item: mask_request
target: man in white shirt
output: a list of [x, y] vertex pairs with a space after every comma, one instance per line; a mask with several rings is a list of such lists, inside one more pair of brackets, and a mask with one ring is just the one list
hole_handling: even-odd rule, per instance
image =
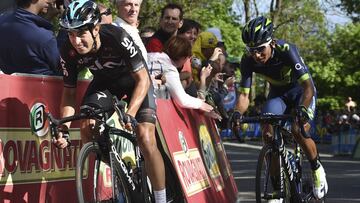
[[138, 17], [142, 0], [116, 0], [117, 16], [114, 21], [113, 24], [114, 24], [121, 27], [127, 31], [133, 39], [135, 43], [140, 49], [145, 60], [146, 62], [147, 60], [147, 52], [139, 34], [139, 30], [137, 29], [138, 23]]
[[[138, 17], [142, 0], [116, 0], [117, 16], [114, 21], [114, 25], [122, 27], [132, 38], [135, 43], [140, 49], [145, 62], [147, 63], [147, 52], [139, 34], [137, 27], [138, 23]], [[150, 161], [151, 162], [146, 163], [146, 170], [151, 180], [154, 191], [155, 203], [166, 203], [165, 174], [165, 170], [163, 160], [161, 156], [157, 157], [152, 157], [154, 160], [154, 162]], [[162, 164], [155, 164], [160, 163]]]

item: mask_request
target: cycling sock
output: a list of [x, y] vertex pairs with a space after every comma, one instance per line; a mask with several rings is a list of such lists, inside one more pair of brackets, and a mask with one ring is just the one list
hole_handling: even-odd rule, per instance
[[155, 203], [166, 203], [166, 189], [165, 189], [158, 191], [154, 191]]
[[321, 165], [320, 161], [319, 160], [319, 156], [316, 156], [315, 159], [311, 160], [309, 160], [311, 167], [312, 170], [314, 171], [320, 167]]

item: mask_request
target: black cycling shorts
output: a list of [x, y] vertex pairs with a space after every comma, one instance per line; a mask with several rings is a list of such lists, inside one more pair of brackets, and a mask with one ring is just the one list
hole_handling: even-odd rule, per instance
[[[107, 81], [102, 81], [94, 79], [89, 85], [83, 98], [81, 106], [87, 105], [91, 106], [108, 108], [109, 105], [112, 105], [112, 95], [114, 95], [121, 99], [125, 100], [129, 104], [130, 100], [132, 96], [132, 91], [134, 90], [135, 82], [130, 80], [117, 80], [122, 82], [116, 82], [109, 85]], [[149, 90], [146, 96], [135, 117], [138, 123], [148, 122], [155, 124], [156, 122], [156, 105], [154, 95], [154, 90], [151, 84]], [[126, 82], [126, 86], [122, 85]]]

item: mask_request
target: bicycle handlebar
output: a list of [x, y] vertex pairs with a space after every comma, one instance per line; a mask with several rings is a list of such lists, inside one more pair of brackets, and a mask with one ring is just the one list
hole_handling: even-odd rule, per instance
[[262, 115], [250, 117], [244, 117], [240, 118], [240, 123], [256, 123], [260, 122], [264, 123], [268, 123], [272, 124], [277, 122], [280, 121], [293, 121], [295, 116], [286, 114], [284, 115], [276, 115], [270, 114], [268, 115]]
[[261, 123], [265, 123], [274, 124], [280, 121], [294, 121], [298, 122], [298, 126], [300, 126], [300, 129], [301, 133], [304, 137], [308, 137], [304, 127], [305, 126], [300, 124], [300, 120], [296, 118], [296, 116], [288, 114], [281, 115], [267, 114], [268, 115], [264, 114], [266, 115], [262, 115], [250, 117], [244, 117], [240, 118], [240, 123], [256, 123], [260, 122]]
[[56, 137], [58, 133], [58, 126], [59, 126], [65, 123], [77, 120], [86, 119], [95, 119], [100, 120], [99, 118], [99, 114], [109, 112], [114, 110], [118, 113], [119, 119], [119, 121], [123, 121], [124, 116], [125, 102], [122, 101], [117, 99], [118, 98], [114, 96], [113, 101], [114, 99], [113, 105], [112, 107], [104, 109], [98, 109], [88, 108], [86, 112], [82, 112], [78, 114], [66, 117], [59, 119], [57, 119], [49, 112], [46, 113], [48, 120], [49, 118], [50, 132], [52, 137]]

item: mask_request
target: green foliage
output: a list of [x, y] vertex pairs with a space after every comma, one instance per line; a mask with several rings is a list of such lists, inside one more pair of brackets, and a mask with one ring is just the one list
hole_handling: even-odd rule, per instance
[[353, 19], [354, 22], [360, 22], [360, 5], [359, 0], [340, 0], [341, 2], [340, 7], [347, 12], [349, 16]]
[[[177, 3], [183, 6], [184, 14], [184, 18], [188, 18], [198, 21], [203, 27], [203, 31], [210, 27], [218, 27], [222, 31], [223, 39], [226, 45], [229, 54], [235, 56], [241, 56], [244, 50], [244, 46], [241, 40], [241, 26], [238, 22], [240, 17], [231, 11], [232, 0], [223, 0], [217, 1], [199, 0], [195, 1], [187, 0], [177, 0], [171, 2]], [[148, 0], [143, 2], [140, 14], [140, 21], [141, 19], [140, 29], [147, 26], [158, 27], [160, 16], [161, 8], [170, 1], [164, 1]]]
[[331, 96], [330, 97], [326, 97], [320, 98], [317, 100], [317, 109], [323, 111], [321, 112], [325, 112], [329, 110], [338, 110], [342, 109], [343, 106], [342, 101], [345, 100], [341, 97], [337, 97]]

